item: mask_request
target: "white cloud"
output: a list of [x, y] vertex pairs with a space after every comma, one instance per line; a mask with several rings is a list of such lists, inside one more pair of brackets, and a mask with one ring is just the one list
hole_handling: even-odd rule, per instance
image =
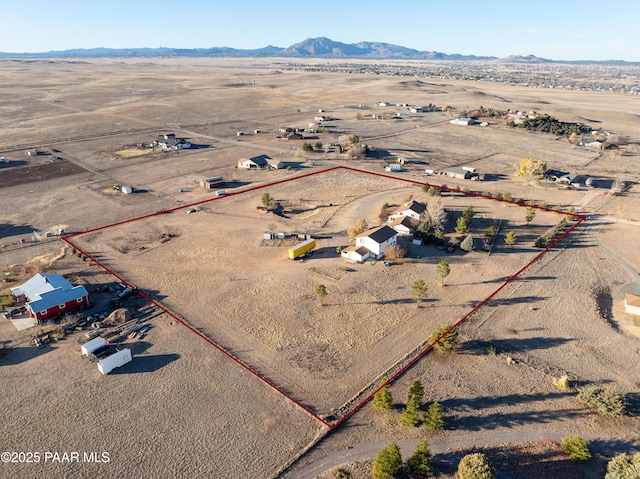
[[530, 27], [528, 29], [527, 27], [527, 32], [531, 34], [535, 33], [537, 31], [534, 28]]

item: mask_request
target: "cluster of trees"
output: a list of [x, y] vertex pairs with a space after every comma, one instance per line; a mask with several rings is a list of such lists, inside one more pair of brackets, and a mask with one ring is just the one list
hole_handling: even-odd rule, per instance
[[[391, 479], [398, 475], [404, 463], [397, 443], [393, 442], [379, 452], [374, 462], [372, 472], [373, 479]], [[496, 473], [485, 455], [480, 453], [475, 453], [464, 456], [458, 465], [456, 479], [495, 479]], [[412, 477], [428, 477], [431, 471], [432, 455], [426, 439], [419, 442], [407, 463], [407, 467]]]
[[322, 149], [323, 145], [320, 141], [316, 141], [313, 145], [310, 143], [304, 142], [302, 145], [302, 150], [306, 152], [318, 151]]
[[[424, 396], [424, 388], [420, 380], [415, 380], [409, 390], [406, 406], [403, 409], [400, 421], [401, 424], [408, 427], [415, 427], [422, 426], [432, 431], [442, 428], [444, 424], [444, 417], [441, 405], [438, 401], [434, 401], [427, 409], [422, 418], [420, 418], [420, 409]], [[390, 389], [383, 379], [381, 387], [375, 394], [373, 400], [373, 406], [382, 411], [390, 411], [393, 407], [393, 399]]]
[[[373, 479], [392, 479], [401, 475], [400, 473], [403, 468], [403, 461], [399, 447], [394, 441], [379, 452], [373, 464], [372, 475]], [[456, 479], [496, 479], [496, 470], [490, 463], [486, 455], [480, 453], [466, 454], [460, 461], [455, 475]], [[626, 452], [615, 456], [608, 463], [605, 479], [636, 479], [640, 477], [640, 452], [630, 457]], [[433, 458], [426, 439], [418, 443], [406, 465], [411, 477], [430, 477]], [[561, 447], [572, 461], [588, 461], [592, 456], [587, 441], [577, 436], [567, 436], [561, 442]], [[345, 478], [350, 476], [341, 469], [334, 471], [334, 477], [339, 478]], [[401, 476], [406, 478], [406, 473]]]
[[446, 219], [446, 211], [440, 198], [434, 198], [428, 202], [426, 210], [424, 214], [424, 220], [416, 227], [415, 235], [427, 243], [433, 243], [438, 244], [444, 242], [444, 227]]
[[486, 108], [482, 106], [481, 105], [477, 111], [478, 116], [492, 117], [501, 116], [505, 115], [507, 113], [505, 111], [497, 110], [497, 111], [492, 108]]
[[[562, 122], [550, 116], [543, 116], [545, 117], [528, 118], [524, 119], [518, 126], [530, 131], [544, 132], [558, 135], [569, 136], [572, 134], [582, 134], [590, 132], [591, 128], [589, 126], [579, 123]], [[506, 123], [507, 126], [514, 127], [516, 126], [515, 122], [511, 120]]]
[[533, 245], [539, 248], [545, 248], [549, 246], [554, 240], [563, 230], [567, 225], [567, 221], [564, 217], [558, 224], [547, 231], [537, 238]]
[[470, 230], [473, 218], [475, 214], [472, 206], [470, 205], [464, 210], [462, 214], [457, 220], [455, 228], [455, 232], [459, 234], [467, 234]]
[[[428, 286], [425, 281], [421, 279], [416, 279], [412, 284], [412, 297], [416, 303], [418, 308], [420, 303], [427, 299], [428, 295]], [[450, 273], [450, 267], [448, 262], [443, 259], [438, 264], [436, 267], [438, 274], [441, 278], [441, 285], [444, 286], [444, 280]]]
[[[372, 477], [375, 479], [392, 479], [402, 467], [403, 462], [400, 450], [396, 443], [392, 442], [391, 444], [379, 452], [374, 462], [372, 470]], [[426, 439], [419, 442], [414, 451], [413, 455], [410, 457], [407, 465], [414, 477], [427, 477], [431, 470], [431, 462], [432, 456]]]

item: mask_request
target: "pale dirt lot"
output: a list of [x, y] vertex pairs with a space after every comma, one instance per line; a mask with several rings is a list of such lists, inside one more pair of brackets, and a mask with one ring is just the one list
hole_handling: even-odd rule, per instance
[[[306, 127], [323, 107], [336, 120], [318, 137], [326, 146], [347, 132], [359, 135], [380, 156], [406, 156], [416, 162], [395, 176], [492, 192], [509, 192], [514, 196], [618, 218], [640, 219], [637, 185], [621, 197], [604, 196], [601, 191], [568, 191], [540, 183], [528, 184], [513, 176], [522, 157], [534, 156], [555, 169], [638, 182], [638, 116], [629, 111], [633, 97], [609, 93], [547, 90], [435, 79], [417, 81], [391, 77], [275, 71], [265, 60], [127, 60], [2, 62], [6, 98], [0, 143], [3, 156], [28, 161], [22, 151], [33, 146], [63, 157], [87, 170], [83, 174], [0, 188], [1, 269], [59, 249], [55, 242], [32, 242], [32, 230], [43, 231], [64, 223], [69, 231], [79, 231], [213, 197], [193, 183], [204, 177], [221, 176], [234, 182], [230, 192], [343, 163], [334, 150], [302, 155], [299, 142], [284, 142], [272, 136], [282, 126]], [[328, 414], [346, 402], [420, 342], [435, 324], [455, 320], [515, 270], [531, 252], [499, 250], [489, 258], [479, 253], [451, 257], [450, 287], [438, 288], [433, 265], [441, 252], [430, 247], [425, 258], [384, 269], [381, 264], [356, 266], [348, 273], [338, 258], [315, 258], [302, 264], [287, 261], [284, 248], [258, 246], [263, 230], [316, 230], [336, 212], [326, 228], [335, 237], [318, 241], [329, 255], [354, 218], [365, 217], [373, 224], [387, 191], [395, 204], [420, 195], [419, 188], [351, 175], [348, 183], [317, 177], [316, 189], [292, 189], [294, 182], [268, 190], [301, 210], [289, 219], [260, 216], [255, 210], [261, 193], [225, 198], [187, 216], [181, 210], [136, 228], [136, 223], [93, 236], [88, 249], [233, 352], [319, 414]], [[183, 328], [161, 316], [128, 369], [106, 378], [81, 359], [73, 337], [46, 350], [33, 350], [9, 327], [0, 328], [4, 347], [15, 346], [0, 359], [0, 382], [4, 387], [2, 436], [6, 450], [112, 450], [112, 461], [109, 465], [25, 466], [16, 475], [135, 477], [157, 475], [204, 477], [273, 477], [325, 431], [317, 422]], [[443, 434], [499, 429], [536, 428], [562, 430], [608, 438], [630, 451], [638, 448], [639, 343], [620, 308], [619, 293], [634, 278], [582, 232], [564, 248], [545, 257], [462, 328], [461, 354], [451, 357], [428, 355], [391, 386], [397, 402], [402, 403], [410, 383], [418, 376], [427, 384], [427, 400], [441, 399], [449, 419]], [[448, 124], [449, 116], [439, 113], [418, 115], [407, 121], [358, 120], [358, 114], [385, 112], [344, 107], [381, 101], [452, 105], [455, 113], [475, 108], [538, 110], [564, 121], [583, 121], [616, 133], [622, 147], [602, 153], [578, 148], [564, 140], [505, 129], [501, 124], [467, 128]], [[302, 457], [291, 470], [355, 443], [382, 442], [426, 434], [397, 426], [399, 409], [389, 418], [378, 416], [368, 405]], [[630, 396], [635, 416], [609, 420], [591, 414], [551, 383], [563, 372], [579, 383], [611, 383]], [[202, 147], [191, 151], [115, 160], [115, 150], [152, 139], [171, 131]], [[634, 230], [607, 223], [594, 236], [636, 270]], [[487, 174], [487, 181], [477, 184], [421, 175], [423, 170], [468, 163]], [[234, 169], [237, 159], [263, 153], [292, 164], [292, 171], [247, 172]], [[428, 281], [430, 301], [417, 311], [410, 301], [410, 282], [419, 276]], [[490, 218], [507, 218], [526, 235], [515, 209], [483, 205], [476, 210]], [[60, 272], [86, 269], [88, 282], [105, 281], [95, 267], [69, 262]], [[108, 191], [113, 184], [132, 185], [139, 192], [128, 197]], [[380, 172], [380, 160], [375, 158], [345, 164]], [[312, 289], [322, 281], [330, 293], [320, 307]], [[165, 228], [179, 235], [158, 247], [152, 241]], [[540, 213], [531, 230], [551, 223]], [[486, 343], [496, 346], [497, 356], [484, 355]], [[458, 212], [469, 202], [449, 198]], [[382, 345], [386, 355], [377, 355], [375, 345]], [[113, 248], [129, 246], [126, 256]], [[508, 366], [506, 354], [517, 360]]]

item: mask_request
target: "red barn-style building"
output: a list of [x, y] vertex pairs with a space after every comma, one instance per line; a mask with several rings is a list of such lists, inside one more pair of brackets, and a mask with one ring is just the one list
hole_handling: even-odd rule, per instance
[[88, 294], [84, 286], [72, 286], [62, 275], [38, 273], [22, 285], [11, 289], [18, 301], [25, 301], [30, 314], [39, 321], [45, 321], [75, 310], [89, 303]]

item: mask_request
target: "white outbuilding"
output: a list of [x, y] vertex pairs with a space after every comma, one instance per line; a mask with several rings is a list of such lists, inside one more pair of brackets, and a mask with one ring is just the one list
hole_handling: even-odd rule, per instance
[[640, 315], [640, 297], [629, 293], [625, 293], [625, 311], [630, 314]]

